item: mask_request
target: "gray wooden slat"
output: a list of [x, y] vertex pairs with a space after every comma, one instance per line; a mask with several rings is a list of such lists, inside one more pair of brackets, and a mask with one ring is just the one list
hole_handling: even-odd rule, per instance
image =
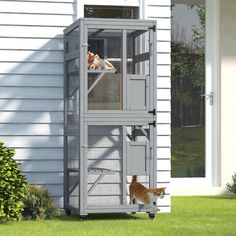
[[90, 135], [88, 139], [88, 143], [89, 147], [111, 147], [115, 146], [120, 147], [122, 146], [122, 142], [121, 137], [117, 136], [92, 136]]
[[110, 160], [98, 159], [96, 160], [88, 160], [88, 167], [97, 168], [103, 168], [110, 169], [116, 171], [122, 171], [122, 161], [120, 160]]
[[88, 205], [91, 204], [101, 204], [99, 205], [106, 204], [104, 205], [115, 204], [120, 205], [121, 203], [121, 196], [98, 196], [92, 197], [94, 196], [88, 196]]
[[120, 127], [112, 126], [101, 126], [103, 127], [95, 126], [89, 126], [88, 133], [88, 135], [97, 135], [95, 136], [104, 135], [109, 135], [116, 136], [121, 135], [121, 129]]
[[112, 147], [110, 148], [88, 148], [88, 152], [87, 156], [88, 160], [105, 159], [110, 159], [108, 160], [115, 159], [122, 159], [122, 148]]

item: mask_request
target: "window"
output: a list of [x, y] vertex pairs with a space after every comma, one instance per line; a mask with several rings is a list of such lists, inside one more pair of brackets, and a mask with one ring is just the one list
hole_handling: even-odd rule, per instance
[[138, 8], [136, 7], [123, 7], [105, 6], [86, 5], [85, 4], [84, 11], [84, 17], [93, 18], [110, 18], [129, 19], [138, 19]]

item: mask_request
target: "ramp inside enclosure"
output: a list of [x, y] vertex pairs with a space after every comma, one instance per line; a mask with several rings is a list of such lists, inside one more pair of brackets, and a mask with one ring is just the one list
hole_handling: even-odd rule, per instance
[[83, 217], [89, 213], [138, 212], [142, 211], [153, 213], [157, 211], [156, 207], [148, 208], [141, 204], [129, 204], [128, 189], [132, 175], [138, 175], [140, 180], [148, 187], [155, 187], [157, 182], [156, 151], [156, 29], [154, 21], [141, 20], [79, 19], [64, 30], [65, 47], [64, 64], [65, 77], [64, 106], [65, 111], [64, 138], [65, 147], [64, 164], [64, 205], [67, 212], [73, 211]]

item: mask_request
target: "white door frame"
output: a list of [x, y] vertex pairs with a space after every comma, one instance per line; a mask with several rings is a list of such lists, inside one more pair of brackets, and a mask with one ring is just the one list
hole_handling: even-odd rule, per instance
[[219, 37], [220, 33], [220, 25], [219, 20], [220, 16], [219, 11], [219, 0], [206, 0], [206, 5], [208, 12], [206, 19], [206, 38], [208, 46], [206, 53], [206, 74], [207, 78], [211, 78], [210, 84], [205, 88], [207, 89], [206, 93], [213, 92], [213, 104], [211, 113], [211, 117], [207, 118], [208, 127], [211, 128], [210, 132], [206, 136], [207, 142], [210, 146], [207, 151], [210, 152], [205, 154], [209, 156], [207, 165], [209, 169], [208, 170], [211, 185], [216, 187], [221, 185], [220, 172], [220, 117], [220, 45], [219, 47], [220, 41]]
[[205, 123], [206, 127], [205, 138], [205, 155], [206, 177], [202, 178], [171, 178], [171, 184], [174, 188], [178, 186], [185, 187], [189, 187], [190, 186], [194, 187], [211, 186], [220, 186], [220, 85], [219, 46], [219, 0], [206, 0], [206, 51], [205, 62], [206, 86], [205, 93], [208, 94], [213, 93], [213, 106], [209, 105], [209, 97], [206, 96], [205, 102], [206, 106], [205, 115], [206, 113], [206, 118]]

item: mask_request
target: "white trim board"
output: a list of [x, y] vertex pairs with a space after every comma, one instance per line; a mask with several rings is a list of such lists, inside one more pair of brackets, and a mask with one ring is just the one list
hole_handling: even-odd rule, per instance
[[84, 1], [79, 1], [81, 2], [80, 5], [80, 7], [82, 3], [84, 5], [88, 5], [105, 6], [121, 6], [123, 7], [128, 6], [139, 7], [140, 5], [140, 1], [138, 0], [118, 0], [120, 1], [114, 0], [110, 0], [105, 2], [101, 1], [87, 0], [82, 0]]

